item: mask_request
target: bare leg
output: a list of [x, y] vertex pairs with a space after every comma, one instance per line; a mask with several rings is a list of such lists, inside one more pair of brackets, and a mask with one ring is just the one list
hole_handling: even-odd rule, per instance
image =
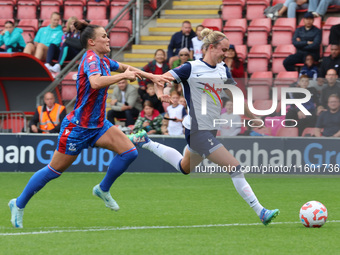
[[34, 44], [32, 43], [28, 43], [24, 49], [23, 53], [28, 53], [26, 54], [34, 55], [36, 48]]
[[38, 43], [36, 49], [35, 53], [35, 57], [42, 61], [46, 59], [48, 48], [47, 46], [41, 43]]

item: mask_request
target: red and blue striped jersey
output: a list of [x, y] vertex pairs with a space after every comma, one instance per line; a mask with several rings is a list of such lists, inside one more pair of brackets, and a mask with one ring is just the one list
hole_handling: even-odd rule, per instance
[[83, 56], [78, 69], [77, 82], [77, 96], [74, 110], [67, 115], [68, 120], [77, 125], [86, 128], [98, 128], [102, 127], [105, 119], [107, 93], [108, 87], [100, 89], [92, 89], [90, 83], [89, 78], [91, 75], [100, 74], [103, 76], [110, 76], [112, 71], [119, 69], [119, 64], [115, 61], [105, 56], [101, 59], [96, 53], [89, 49]]

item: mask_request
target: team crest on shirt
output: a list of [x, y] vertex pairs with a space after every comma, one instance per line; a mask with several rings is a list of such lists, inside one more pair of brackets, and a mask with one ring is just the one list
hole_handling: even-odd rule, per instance
[[74, 143], [70, 143], [69, 146], [69, 151], [76, 151], [77, 149], [76, 148], [76, 144]]

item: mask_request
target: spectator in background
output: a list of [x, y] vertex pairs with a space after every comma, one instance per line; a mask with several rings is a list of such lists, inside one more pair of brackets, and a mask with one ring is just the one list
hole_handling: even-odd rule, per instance
[[328, 99], [330, 95], [334, 94], [340, 97], [340, 83], [338, 82], [337, 81], [338, 76], [335, 69], [329, 69], [326, 74], [327, 86], [322, 89], [321, 95], [320, 106], [318, 107], [317, 114], [319, 116], [321, 112], [326, 110], [328, 105]]
[[[62, 37], [62, 41], [61, 42], [60, 47], [52, 42], [48, 48], [45, 66], [52, 72], [60, 72], [62, 66], [65, 60], [71, 60], [79, 53], [82, 48], [80, 41], [80, 32], [75, 28], [74, 23], [79, 20], [74, 16], [69, 18], [66, 24], [66, 31]], [[52, 66], [52, 60], [58, 60], [58, 63]]]
[[308, 54], [305, 59], [305, 63], [303, 67], [302, 67], [300, 71], [299, 76], [300, 77], [304, 75], [305, 75], [309, 78], [313, 80], [317, 80], [318, 74], [318, 69], [316, 65], [314, 60], [313, 55], [309, 54]]
[[152, 83], [148, 83], [146, 92], [143, 96], [143, 103], [144, 105], [145, 101], [150, 101], [155, 109], [158, 110], [159, 113], [164, 113], [164, 109], [162, 105], [162, 103], [158, 98], [155, 92], [154, 84]]
[[308, 10], [310, 13], [311, 11], [315, 18], [316, 17], [323, 16], [326, 14], [327, 10], [330, 5], [340, 5], [340, 0], [309, 0], [309, 6]]
[[[309, 87], [309, 77], [306, 75], [301, 75], [298, 80], [297, 87], [309, 90], [311, 94], [311, 98], [308, 102], [301, 104], [313, 115], [306, 115], [295, 105], [291, 105], [286, 114], [286, 119], [293, 119], [297, 121], [297, 125], [299, 132], [299, 136], [302, 136], [303, 130], [307, 127], [314, 127], [316, 123], [316, 109], [319, 104], [319, 95], [317, 91], [314, 87]], [[298, 99], [306, 97], [301, 93], [289, 93], [289, 99]], [[291, 123], [292, 127], [295, 123]], [[287, 125], [290, 125], [287, 120]]]
[[188, 113], [187, 104], [186, 100], [184, 96], [180, 96], [179, 100], [179, 104], [183, 105], [184, 109], [183, 107], [183, 116], [187, 115]]
[[201, 32], [204, 28], [204, 26], [202, 25], [198, 25], [196, 28], [196, 34], [197, 36], [193, 38], [192, 39], [193, 50], [191, 51], [190, 52], [190, 58], [194, 60], [195, 60], [199, 59], [203, 57], [202, 50], [203, 41], [202, 40]]
[[112, 109], [107, 112], [107, 118], [112, 124], [116, 124], [114, 118], [125, 118], [126, 120], [125, 125], [127, 126], [132, 125], [136, 122], [134, 118], [138, 117], [139, 113], [142, 109], [141, 101], [137, 89], [133, 85], [129, 84], [127, 80], [120, 80], [114, 88], [110, 104]]
[[63, 33], [62, 27], [59, 23], [61, 17], [59, 13], [55, 12], [53, 12], [50, 19], [50, 23], [47, 27], [43, 27], [39, 29], [33, 41], [32, 42], [28, 42], [24, 50], [24, 54], [25, 53], [33, 55], [40, 60], [45, 60], [47, 55], [48, 47], [49, 47], [51, 43], [55, 44], [59, 47]]
[[332, 45], [340, 45], [340, 24], [336, 24], [338, 25], [333, 25], [330, 30], [329, 39], [329, 44]]
[[319, 85], [322, 85], [326, 74], [329, 69], [334, 69], [338, 75], [339, 77], [340, 73], [340, 46], [338, 45], [331, 45], [331, 49], [330, 56], [326, 57], [323, 58], [322, 61], [321, 65], [319, 69], [318, 76], [319, 80], [318, 78]]
[[289, 55], [283, 62], [284, 67], [288, 71], [295, 71], [295, 64], [300, 63], [304, 63], [307, 55], [311, 54], [316, 61], [318, 61], [320, 57], [321, 32], [322, 31], [313, 25], [314, 17], [312, 13], [308, 12], [304, 14], [303, 22], [304, 20], [304, 26], [297, 28], [294, 34], [293, 39], [293, 43], [297, 50], [296, 54]]
[[145, 101], [143, 105], [143, 109], [140, 113], [138, 118], [136, 121], [135, 126], [133, 132], [136, 133], [141, 130], [145, 130], [149, 135], [152, 134], [162, 134], [161, 128], [162, 124], [163, 117], [162, 116], [158, 111], [158, 110], [154, 108], [152, 102], [148, 101]]
[[190, 21], [183, 21], [181, 29], [181, 31], [175, 33], [171, 38], [171, 40], [168, 46], [168, 51], [167, 56], [169, 60], [169, 66], [171, 67], [174, 61], [179, 59], [178, 54], [181, 48], [188, 48], [189, 50], [193, 50], [192, 41], [192, 37], [193, 39], [196, 35], [194, 31], [192, 29]]
[[1, 49], [2, 51], [9, 52], [23, 52], [24, 48], [25, 48], [26, 44], [22, 35], [23, 31], [21, 28], [19, 28], [15, 27], [13, 22], [11, 21], [6, 21], [3, 29], [0, 34], [0, 46], [5, 45], [5, 50]]
[[268, 16], [274, 20], [275, 20], [280, 17], [282, 17], [287, 11], [287, 17], [290, 18], [296, 18], [296, 11], [298, 10], [307, 9], [308, 7], [308, 0], [286, 0], [282, 7], [282, 8], [277, 11], [272, 15], [273, 17]]
[[220, 125], [220, 129], [219, 127], [221, 137], [222, 136], [237, 136], [241, 131], [241, 117], [238, 115], [234, 115], [233, 112], [233, 102], [229, 100], [227, 102], [226, 100], [225, 106], [226, 112], [222, 114], [221, 115], [221, 119], [228, 121], [228, 123]]
[[[157, 49], [154, 55], [154, 60], [150, 62], [142, 68], [142, 71], [148, 72], [154, 74], [163, 74], [170, 70], [169, 65], [166, 60], [166, 55], [165, 51], [161, 49]], [[139, 90], [138, 91], [140, 96], [143, 97], [143, 96], [146, 92], [146, 87], [147, 83], [150, 83], [151, 81], [146, 79], [142, 80], [138, 79], [139, 86]]]
[[179, 52], [178, 57], [179, 55], [179, 59], [174, 61], [172, 65], [172, 69], [173, 69], [187, 62], [187, 61], [191, 61], [193, 59], [190, 59], [190, 52], [188, 48], [182, 48]]
[[168, 128], [168, 134], [171, 136], [181, 135], [183, 134], [183, 130], [182, 121], [184, 116], [183, 115], [183, 109], [184, 109], [183, 105], [179, 104], [179, 102], [180, 94], [176, 91], [172, 91], [171, 94], [171, 99], [172, 103], [167, 109], [167, 116], [169, 119]]
[[47, 92], [44, 96], [44, 106], [38, 106], [34, 115], [29, 124], [29, 128], [31, 133], [59, 133], [60, 129], [60, 125], [62, 121], [66, 115], [66, 111], [65, 107], [55, 102], [55, 97], [53, 93]]
[[[340, 137], [340, 100], [338, 95], [334, 94], [333, 94], [329, 96], [328, 101], [328, 110], [325, 111], [321, 113], [317, 120], [315, 135], [317, 137], [323, 136], [328, 137]], [[321, 132], [322, 128], [324, 130]]]

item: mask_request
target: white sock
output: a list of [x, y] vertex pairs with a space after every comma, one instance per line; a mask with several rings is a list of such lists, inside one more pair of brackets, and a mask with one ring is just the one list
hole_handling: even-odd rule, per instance
[[181, 172], [179, 168], [179, 163], [183, 157], [176, 149], [170, 147], [151, 140], [147, 143], [142, 146], [142, 148], [146, 149], [152, 152], [159, 157], [173, 166], [177, 171]]
[[237, 191], [241, 196], [256, 213], [259, 217], [263, 207], [259, 202], [257, 198], [251, 188], [249, 184], [246, 180], [243, 173], [241, 172], [237, 172], [233, 174], [231, 174], [232, 181]]

